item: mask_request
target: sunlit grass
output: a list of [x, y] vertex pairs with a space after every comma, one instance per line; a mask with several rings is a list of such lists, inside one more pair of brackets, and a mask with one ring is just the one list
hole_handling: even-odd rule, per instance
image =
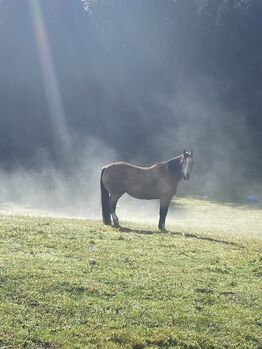
[[244, 204], [221, 203], [204, 199], [181, 197], [176, 197], [173, 202], [173, 209], [170, 216], [174, 218], [171, 221], [171, 226], [176, 227], [185, 228], [187, 232], [188, 229], [193, 231], [211, 233], [212, 235], [216, 234], [220, 236], [223, 235], [230, 237], [240, 238], [258, 238], [262, 239], [262, 209], [261, 204], [257, 203], [251, 204]]
[[[262, 348], [262, 297], [261, 293], [262, 261], [262, 243], [256, 221], [261, 211], [240, 207], [234, 207], [180, 197], [177, 201], [177, 225], [170, 224], [171, 233], [159, 233], [154, 227], [132, 223], [122, 223], [126, 227], [121, 231], [95, 221], [26, 217], [0, 216], [0, 348], [193, 348]], [[215, 217], [228, 218], [228, 226], [221, 230], [215, 223]], [[238, 219], [238, 226], [232, 218]]]

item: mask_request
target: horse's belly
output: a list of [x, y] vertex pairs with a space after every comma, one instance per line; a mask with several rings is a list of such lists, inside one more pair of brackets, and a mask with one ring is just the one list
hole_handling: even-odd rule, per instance
[[138, 180], [138, 182], [126, 188], [126, 192], [131, 196], [135, 198], [148, 200], [153, 199], [159, 199], [160, 197], [161, 192], [161, 188], [159, 188], [159, 183], [151, 183], [151, 181], [145, 182], [147, 181], [143, 181], [139, 182]]
[[158, 195], [154, 193], [148, 193], [132, 191], [127, 191], [127, 195], [128, 194], [133, 197], [139, 199], [150, 200], [155, 199], [159, 199], [160, 195]]

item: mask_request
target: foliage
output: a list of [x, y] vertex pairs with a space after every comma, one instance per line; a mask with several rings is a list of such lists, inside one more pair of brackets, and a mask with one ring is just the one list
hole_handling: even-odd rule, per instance
[[[260, 35], [261, 31], [262, 2], [257, 0], [132, 0], [108, 0], [64, 1], [62, 5], [51, 0], [39, 0], [51, 57], [53, 61], [57, 80], [65, 113], [65, 123], [75, 142], [71, 159], [81, 149], [84, 142], [89, 136], [102, 140], [111, 148], [116, 150], [118, 159], [138, 158], [143, 147], [144, 158], [153, 162], [165, 153], [169, 156], [173, 155], [171, 148], [178, 149], [185, 147], [184, 141], [191, 142], [199, 154], [206, 151], [207, 157], [219, 150], [223, 154], [228, 153], [235, 159], [235, 163], [242, 163], [257, 177], [262, 173], [261, 162], [257, 161], [261, 144], [262, 120], [260, 116], [261, 105], [262, 55]], [[0, 144], [1, 164], [5, 162], [7, 169], [17, 163], [33, 168], [39, 152], [57, 164], [61, 158], [62, 147], [57, 141], [48, 104], [44, 97], [43, 82], [47, 73], [42, 74], [36, 48], [37, 44], [32, 24], [32, 15], [29, 10], [20, 0], [4, 1], [4, 10], [1, 19], [0, 39], [2, 52], [0, 59], [1, 71], [0, 90], [1, 115]], [[19, 61], [15, 58], [19, 49]], [[181, 140], [183, 134], [189, 135]], [[240, 161], [239, 154], [244, 154]]]
[[82, 4], [83, 4], [84, 8], [87, 12], [91, 13], [91, 9], [92, 5], [97, 1], [95, 0], [81, 0]]

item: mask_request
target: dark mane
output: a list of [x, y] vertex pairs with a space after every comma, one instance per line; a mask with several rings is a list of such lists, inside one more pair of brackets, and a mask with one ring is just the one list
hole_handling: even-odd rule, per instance
[[179, 176], [181, 176], [181, 163], [182, 155], [180, 155], [176, 157], [171, 159], [166, 162], [168, 166], [169, 171], [174, 175]]

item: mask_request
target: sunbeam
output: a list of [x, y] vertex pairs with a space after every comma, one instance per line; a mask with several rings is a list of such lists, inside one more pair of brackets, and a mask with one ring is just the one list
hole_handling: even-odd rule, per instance
[[52, 126], [53, 126], [53, 131], [58, 140], [58, 144], [65, 150], [69, 148], [71, 143], [71, 138], [66, 124], [65, 113], [61, 96], [58, 82], [53, 61], [47, 33], [45, 26], [42, 10], [39, 0], [30, 0], [29, 3], [32, 20], [36, 39], [43, 77], [45, 90], [50, 113]]

